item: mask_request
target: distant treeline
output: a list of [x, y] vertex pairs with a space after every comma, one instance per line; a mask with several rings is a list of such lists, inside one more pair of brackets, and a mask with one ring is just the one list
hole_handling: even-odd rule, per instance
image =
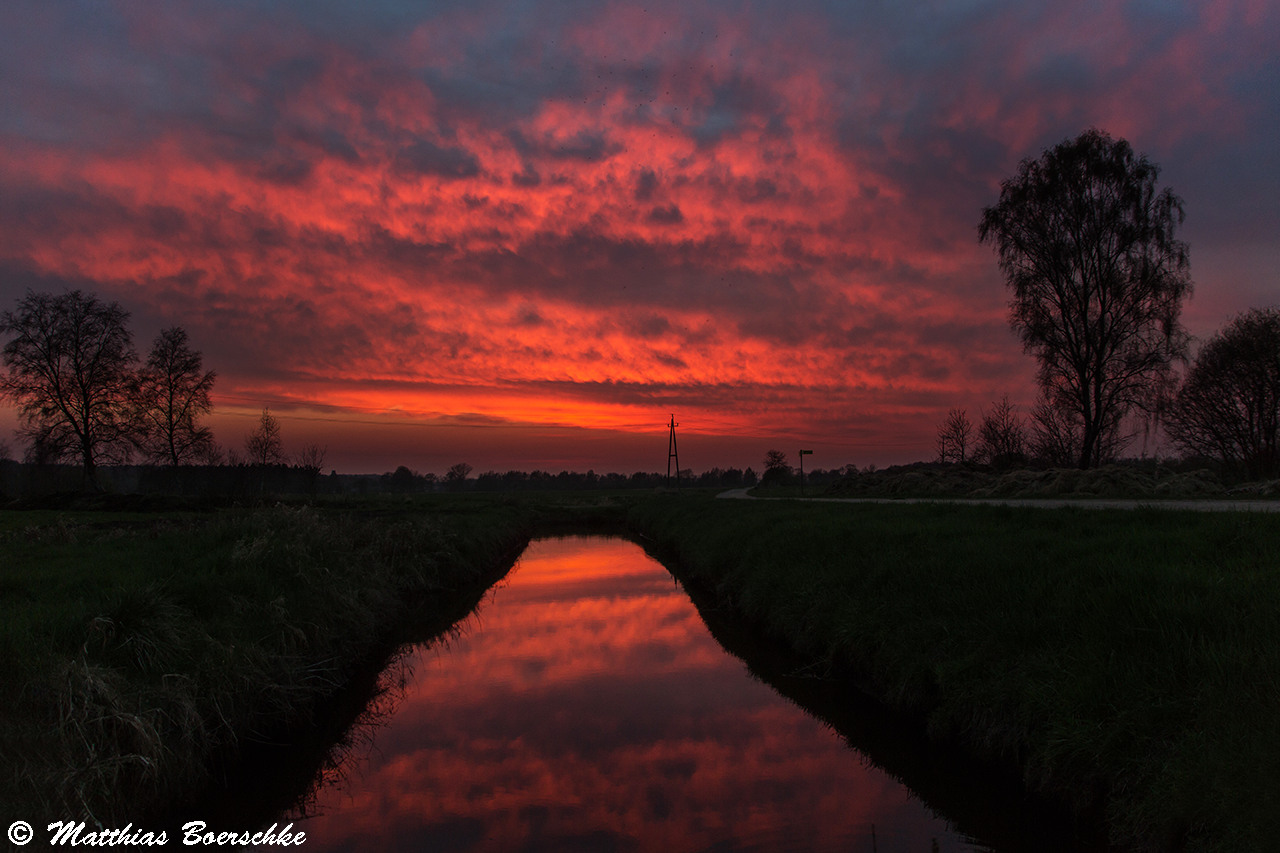
[[[102, 466], [95, 471], [96, 484], [105, 492], [115, 494], [167, 495], [238, 500], [270, 495], [296, 494], [311, 495], [420, 494], [435, 492], [476, 491], [486, 492], [599, 489], [650, 489], [668, 486], [666, 474], [653, 472], [606, 473], [566, 471], [487, 471], [473, 477], [462, 473], [465, 465], [454, 466], [448, 475], [420, 474], [404, 466], [384, 474], [323, 474], [313, 466], [287, 465], [227, 464], [166, 466], [138, 465]], [[0, 496], [8, 500], [82, 491], [84, 470], [78, 465], [26, 463], [0, 459]], [[715, 468], [696, 474], [691, 470], [682, 470], [677, 482], [680, 487], [741, 488], [756, 486], [761, 479], [752, 468]], [[805, 481], [817, 486], [834, 482], [846, 473], [845, 469], [806, 471]], [[669, 485], [678, 485], [674, 474]]]
[[[343, 490], [333, 488], [328, 479], [314, 469], [282, 465], [104, 465], [94, 471], [94, 483], [97, 489], [110, 494], [167, 495], [236, 500], [265, 495], [292, 494], [312, 494]], [[84, 491], [84, 471], [80, 465], [24, 463], [5, 460], [0, 462], [0, 496], [8, 500], [80, 492]]]

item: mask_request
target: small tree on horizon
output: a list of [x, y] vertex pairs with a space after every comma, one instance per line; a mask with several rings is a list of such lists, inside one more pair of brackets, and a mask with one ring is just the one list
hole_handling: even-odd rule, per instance
[[1017, 412], [1017, 406], [1011, 403], [1006, 393], [999, 402], [993, 402], [991, 410], [983, 413], [978, 432], [975, 459], [997, 467], [1020, 464], [1025, 461], [1027, 446], [1026, 428]]
[[962, 463], [967, 461], [972, 443], [973, 426], [964, 409], [952, 408], [943, 422], [938, 428], [937, 438], [938, 462]]
[[445, 475], [445, 481], [446, 485], [449, 489], [457, 491], [462, 489], [468, 476], [472, 470], [472, 466], [465, 462], [461, 462], [452, 466]]
[[771, 449], [766, 454], [763, 460], [764, 467], [766, 471], [781, 469], [789, 470], [787, 454], [781, 450]]
[[245, 447], [249, 463], [262, 466], [283, 464], [285, 460], [280, 425], [276, 418], [270, 414], [269, 408], [264, 407], [257, 428], [246, 436]]
[[141, 427], [135, 443], [147, 461], [177, 466], [200, 459], [207, 460], [217, 455], [211, 430], [198, 424], [198, 419], [212, 410], [210, 395], [217, 374], [203, 370], [202, 355], [189, 347], [187, 331], [175, 326], [161, 332], [155, 340], [146, 364], [139, 373], [136, 396]]
[[313, 442], [304, 446], [294, 457], [294, 464], [305, 471], [315, 474], [319, 473], [323, 468], [327, 454], [327, 446], [321, 446]]
[[1081, 432], [1077, 417], [1072, 413], [1054, 405], [1042, 395], [1032, 409], [1029, 416], [1030, 424], [1029, 448], [1033, 457], [1052, 467], [1077, 467], [1080, 456], [1080, 440]]
[[294, 457], [294, 464], [304, 473], [308, 489], [314, 493], [318, 487], [320, 474], [324, 466], [328, 446], [323, 446], [313, 443], [308, 443]]
[[771, 449], [765, 455], [763, 460], [764, 470], [759, 479], [759, 485], [763, 487], [786, 484], [791, 476], [791, 468], [788, 463], [787, 454], [781, 450]]

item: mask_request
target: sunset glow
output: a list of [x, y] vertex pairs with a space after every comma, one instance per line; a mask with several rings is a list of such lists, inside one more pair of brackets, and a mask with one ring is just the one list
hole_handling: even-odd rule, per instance
[[[0, 8], [0, 303], [8, 310], [28, 290], [88, 289], [129, 309], [140, 351], [162, 327], [180, 323], [218, 376], [213, 424], [219, 442], [236, 448], [264, 405], [281, 417], [287, 445], [328, 444], [330, 466], [349, 471], [442, 470], [460, 459], [485, 468], [661, 469], [670, 413], [692, 439], [686, 467], [757, 466], [766, 448], [814, 445], [820, 467], [927, 459], [937, 424], [952, 405], [976, 412], [1004, 394], [1029, 405], [1033, 366], [1006, 325], [1006, 294], [991, 251], [977, 243], [976, 222], [1020, 160], [1094, 125], [1126, 139], [1164, 168], [1160, 179], [1185, 198], [1195, 292], [1184, 317], [1191, 333], [1205, 337], [1243, 309], [1275, 303], [1280, 222], [1280, 68], [1274, 60], [1280, 9], [1258, 0], [1170, 4], [929, 3], [909, 11], [819, 2], [724, 4], [304, 3], [18, 3]], [[0, 408], [0, 435], [9, 438], [17, 415]]]

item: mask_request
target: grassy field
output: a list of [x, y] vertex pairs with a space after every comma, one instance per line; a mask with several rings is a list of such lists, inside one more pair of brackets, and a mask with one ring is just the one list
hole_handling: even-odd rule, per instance
[[782, 639], [835, 675], [858, 678], [889, 705], [919, 717], [931, 736], [1018, 768], [1029, 785], [1086, 808], [1101, 807], [1115, 842], [1146, 849], [1274, 850], [1280, 821], [1280, 525], [1265, 515], [1143, 511], [1046, 510], [945, 505], [858, 506], [679, 499], [632, 506], [630, 524], [762, 632]]
[[197, 787], [246, 734], [303, 719], [397, 636], [397, 624], [411, 604], [418, 617], [500, 577], [530, 534], [629, 530], [763, 633], [782, 640], [833, 676], [856, 679], [892, 707], [917, 718], [929, 736], [1017, 769], [1031, 787], [1105, 814], [1117, 843], [1154, 849], [1255, 850], [1274, 847], [1280, 766], [1280, 527], [1272, 516], [1135, 510], [1118, 512], [945, 505], [845, 505], [715, 500], [708, 494], [547, 495], [372, 498], [248, 511], [0, 511], [0, 687], [15, 700], [0, 704], [0, 823], [26, 815], [78, 816], [110, 826], [138, 820], [143, 802], [157, 809]]
[[9, 820], [24, 815], [72, 816], [108, 826], [134, 821], [203, 785], [214, 762], [233, 751], [238, 738], [300, 720], [395, 636], [397, 621], [411, 603], [418, 618], [469, 585], [488, 584], [502, 574], [530, 535], [528, 514], [499, 500], [373, 501], [351, 506], [300, 506], [198, 513], [1, 512], [0, 526], [0, 683], [11, 700], [0, 704], [0, 796]]

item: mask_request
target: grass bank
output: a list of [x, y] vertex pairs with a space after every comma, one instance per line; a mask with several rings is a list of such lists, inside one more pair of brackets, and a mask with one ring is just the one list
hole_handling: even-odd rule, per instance
[[0, 796], [9, 820], [33, 815], [81, 819], [110, 826], [138, 820], [205, 784], [211, 768], [233, 756], [241, 739], [300, 721], [394, 637], [400, 620], [447, 609], [460, 592], [500, 577], [529, 537], [529, 512], [499, 500], [426, 501], [240, 510], [136, 513], [31, 511], [0, 513], [0, 683], [10, 700], [0, 704]]
[[[1170, 500], [1202, 498], [1265, 499], [1280, 496], [1280, 481], [1224, 482], [1217, 473], [1204, 469], [1180, 470], [1153, 462], [1118, 463], [1091, 469], [1017, 469], [1001, 471], [969, 463], [950, 464], [922, 463], [851, 473], [826, 486], [808, 490], [810, 496], [849, 498], [873, 497], [878, 498], [1060, 498], [1065, 497]], [[791, 496], [799, 490], [794, 486], [756, 489], [753, 493], [765, 496]]]
[[675, 499], [638, 502], [630, 510], [630, 525], [678, 560], [681, 570], [715, 591], [719, 599], [833, 674], [858, 679], [892, 708], [917, 716], [931, 737], [1017, 769], [1028, 785], [1086, 810], [1101, 809], [1114, 842], [1139, 849], [1272, 850], [1280, 836], [1280, 577], [1280, 526], [1265, 515], [1138, 511], [1053, 510], [943, 505], [834, 505]]

